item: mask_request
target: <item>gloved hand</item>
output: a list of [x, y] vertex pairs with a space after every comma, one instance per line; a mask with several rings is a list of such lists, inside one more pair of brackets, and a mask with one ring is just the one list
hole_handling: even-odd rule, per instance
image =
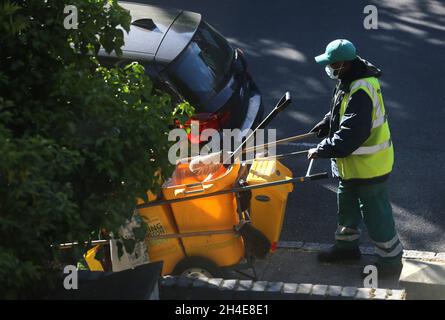
[[309, 160], [312, 159], [316, 159], [318, 157], [317, 150], [318, 152], [317, 148], [313, 148], [308, 151], [308, 155], [307, 156]]
[[330, 124], [329, 122], [329, 118], [324, 118], [324, 119], [315, 125], [310, 131], [311, 132], [316, 132], [318, 138], [322, 138], [326, 137], [329, 133]]

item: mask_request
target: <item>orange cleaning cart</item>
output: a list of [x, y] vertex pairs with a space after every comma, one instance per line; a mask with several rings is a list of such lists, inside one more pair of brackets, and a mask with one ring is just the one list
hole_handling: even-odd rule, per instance
[[[163, 261], [162, 275], [170, 274], [188, 276], [225, 277], [225, 271], [231, 270], [240, 271], [250, 267], [254, 272], [253, 278], [256, 277], [253, 265], [255, 259], [265, 257], [255, 249], [255, 241], [263, 244], [267, 242], [266, 252], [273, 252], [280, 237], [285, 215], [288, 195], [293, 189], [293, 184], [327, 177], [327, 173], [311, 174], [312, 160], [305, 176], [293, 177], [292, 172], [277, 159], [287, 156], [306, 153], [308, 151], [299, 151], [291, 154], [257, 158], [246, 161], [235, 160], [232, 164], [218, 167], [210, 173], [200, 176], [190, 170], [188, 161], [178, 163], [172, 177], [163, 184], [161, 193], [156, 196], [148, 194], [149, 203], [138, 200], [137, 210], [147, 223], [148, 231], [146, 242], [150, 262]], [[290, 103], [290, 96], [287, 92], [271, 113], [257, 128], [264, 127], [272, 117]], [[314, 134], [310, 133], [277, 141], [274, 144], [314, 137]], [[88, 265], [96, 265], [92, 260], [89, 264], [88, 259], [94, 259], [94, 254], [85, 255]], [[236, 149], [232, 154], [234, 159], [238, 154]]]

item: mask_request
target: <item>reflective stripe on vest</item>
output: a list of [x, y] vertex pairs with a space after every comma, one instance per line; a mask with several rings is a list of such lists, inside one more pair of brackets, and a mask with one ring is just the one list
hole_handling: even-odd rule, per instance
[[[380, 126], [387, 121], [387, 115], [382, 113], [383, 108], [380, 102], [379, 95], [380, 89], [376, 90], [374, 86], [368, 81], [361, 79], [353, 82], [352, 86], [350, 88], [350, 93], [353, 93], [361, 88], [366, 88], [370, 94], [372, 98], [373, 108], [375, 111], [376, 119], [373, 120], [372, 130], [373, 129]], [[379, 152], [391, 146], [391, 139], [380, 144], [372, 146], [364, 146], [360, 147], [353, 152], [352, 155], [367, 155]]]
[[394, 160], [394, 154], [389, 127], [379, 83], [378, 79], [374, 77], [370, 77], [357, 80], [351, 83], [350, 90], [343, 99], [340, 109], [340, 129], [342, 123], [347, 117], [345, 115], [350, 98], [356, 91], [361, 90], [365, 91], [372, 101], [373, 110], [372, 111], [372, 126], [370, 134], [365, 142], [348, 156], [343, 158], [337, 158], [336, 161], [339, 177], [343, 179], [368, 179], [384, 175], [391, 172]]
[[[375, 107], [376, 113], [376, 118], [373, 122], [372, 128], [374, 128], [378, 127], [387, 121], [387, 116], [386, 114], [382, 115], [382, 108], [378, 94], [372, 85], [368, 82], [364, 80], [359, 80], [354, 83], [355, 84], [351, 87], [350, 92], [352, 92], [358, 88], [361, 87], [366, 87], [369, 91], [371, 93], [373, 104], [374, 109]], [[346, 118], [342, 117], [341, 122]]]
[[383, 108], [381, 105], [378, 93], [372, 85], [372, 84], [365, 80], [356, 80], [350, 89], [350, 92], [354, 92], [357, 89], [361, 87], [365, 87], [370, 93], [372, 97], [373, 106], [376, 111], [376, 118], [373, 122], [373, 124], [372, 128], [375, 128], [381, 125], [386, 122], [387, 118], [382, 112]]
[[380, 144], [372, 146], [364, 146], [360, 147], [353, 152], [352, 155], [367, 155], [376, 153], [390, 147], [392, 143], [391, 140], [389, 140]]

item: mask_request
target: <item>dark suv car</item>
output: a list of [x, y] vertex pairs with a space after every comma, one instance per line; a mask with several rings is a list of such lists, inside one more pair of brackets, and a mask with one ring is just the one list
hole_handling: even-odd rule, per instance
[[156, 86], [171, 94], [177, 101], [186, 100], [195, 107], [196, 111], [193, 120], [199, 121], [201, 131], [208, 128], [212, 128], [220, 131], [226, 128], [239, 128], [244, 132], [254, 127], [262, 118], [263, 110], [261, 95], [247, 70], [247, 64], [240, 49], [234, 49], [223, 36], [201, 18], [200, 14], [192, 12], [129, 2], [118, 2], [122, 7], [130, 11], [132, 22], [130, 32], [125, 34], [125, 43], [122, 57], [118, 58], [113, 54], [109, 55], [101, 49], [100, 60], [105, 63], [116, 65], [127, 62], [137, 61], [145, 66], [146, 72], [154, 82]]

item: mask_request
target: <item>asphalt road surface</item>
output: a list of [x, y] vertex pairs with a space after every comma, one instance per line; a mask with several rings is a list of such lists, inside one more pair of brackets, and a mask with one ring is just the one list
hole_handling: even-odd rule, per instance
[[[277, 99], [287, 90], [293, 94], [293, 105], [271, 123], [269, 127], [277, 129], [277, 139], [306, 132], [328, 111], [330, 98], [334, 83], [314, 61], [313, 57], [323, 52], [327, 43], [336, 38], [346, 38], [356, 44], [360, 55], [378, 66], [384, 72], [381, 79], [383, 96], [388, 113], [395, 150], [395, 166], [390, 182], [390, 194], [398, 231], [405, 248], [418, 250], [445, 251], [445, 129], [445, 1], [417, 0], [365, 1], [277, 0], [273, 1], [233, 0], [162, 0], [146, 2], [199, 12], [211, 24], [230, 40], [233, 45], [242, 48], [246, 54], [250, 71], [262, 91], [266, 109], [270, 111]], [[328, 243], [333, 241], [333, 236], [336, 225], [336, 180], [331, 179], [296, 186], [290, 196], [282, 236], [282, 240], [299, 240]], [[365, 18], [364, 7], [373, 3], [378, 9], [378, 30], [365, 30], [363, 23]], [[304, 175], [308, 162], [304, 159], [286, 159], [285, 164], [297, 175]], [[276, 152], [287, 152], [304, 149], [313, 144], [289, 144], [279, 148]], [[316, 171], [330, 170], [329, 160], [319, 160], [315, 165]], [[361, 242], [368, 243], [369, 239], [365, 234]]]

